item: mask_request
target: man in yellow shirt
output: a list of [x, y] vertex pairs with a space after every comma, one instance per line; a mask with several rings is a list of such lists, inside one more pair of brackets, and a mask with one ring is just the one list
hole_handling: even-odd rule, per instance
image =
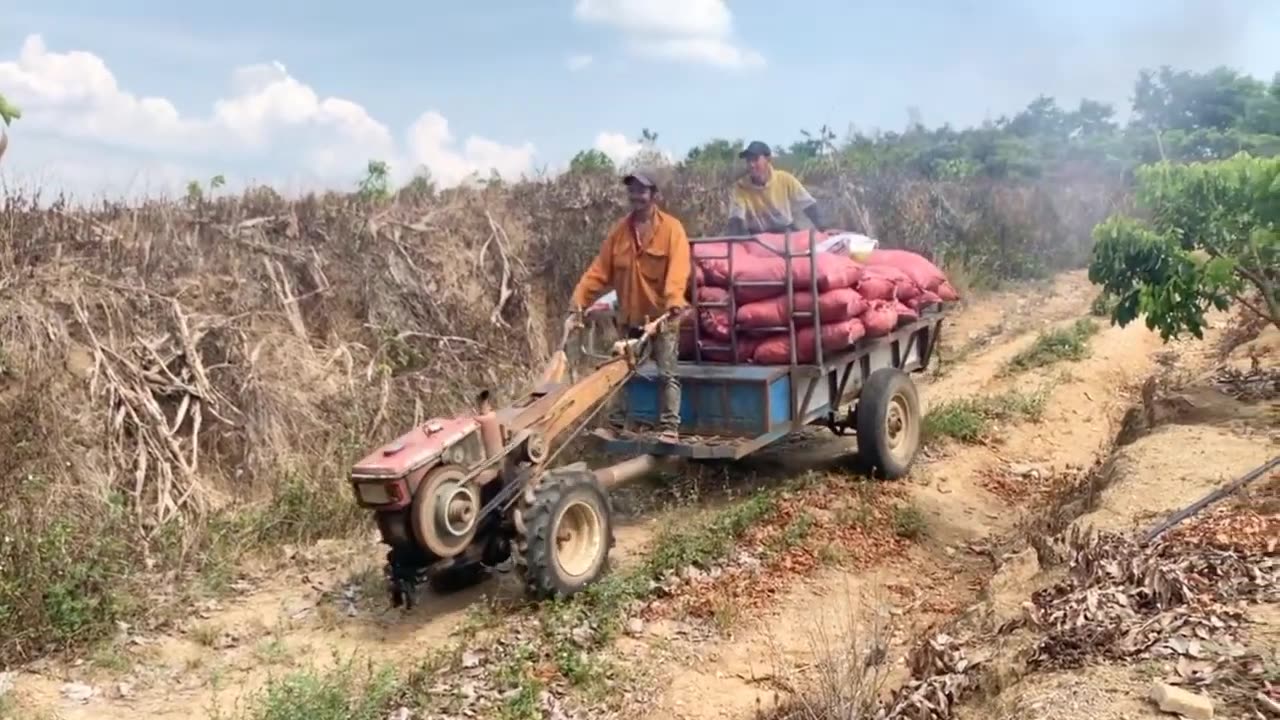
[[736, 235], [782, 232], [798, 229], [795, 220], [797, 214], [804, 213], [816, 229], [824, 227], [819, 219], [816, 201], [795, 176], [788, 172], [773, 167], [770, 147], [761, 141], [752, 141], [739, 155], [746, 163], [748, 173], [735, 184], [731, 193], [729, 216], [729, 234]]
[[[680, 385], [676, 373], [679, 333], [679, 313], [687, 306], [686, 295], [691, 269], [690, 245], [683, 224], [676, 218], [658, 208], [658, 186], [648, 175], [634, 172], [624, 178], [632, 210], [612, 227], [595, 259], [582, 276], [573, 293], [572, 302], [575, 313], [581, 313], [605, 290], [613, 288], [618, 294], [617, 320], [621, 331], [632, 337], [636, 337], [645, 324], [662, 316], [667, 317], [662, 329], [653, 339], [653, 358], [659, 370], [660, 389], [659, 428], [663, 441], [677, 441], [680, 418]], [[620, 392], [610, 417], [615, 425], [621, 425], [624, 406]]]

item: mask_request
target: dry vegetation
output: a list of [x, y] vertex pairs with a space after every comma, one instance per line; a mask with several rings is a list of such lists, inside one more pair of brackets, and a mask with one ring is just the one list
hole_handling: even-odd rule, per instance
[[[478, 388], [511, 389], [547, 354], [549, 325], [608, 224], [623, 211], [613, 177], [570, 175], [553, 181], [397, 197], [381, 203], [338, 194], [286, 202], [266, 187], [237, 198], [80, 209], [36, 197], [6, 196], [0, 230], [0, 436], [7, 440], [0, 462], [0, 664], [102, 636], [146, 607], [150, 623], [183, 592], [216, 591], [227, 582], [234, 558], [266, 545], [348, 533], [361, 526], [342, 476], [356, 453], [423, 417], [460, 410]], [[1118, 190], [1111, 181], [1049, 179], [1041, 184], [931, 183], [888, 177], [856, 179], [816, 169], [805, 179], [840, 225], [936, 256], [961, 282], [988, 283], [1083, 263], [1091, 226], [1112, 211]], [[668, 204], [694, 234], [713, 232], [723, 215], [725, 177], [681, 171], [668, 178]]]

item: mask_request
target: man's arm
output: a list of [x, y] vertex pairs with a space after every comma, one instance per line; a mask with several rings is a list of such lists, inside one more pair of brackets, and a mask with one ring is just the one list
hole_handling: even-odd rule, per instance
[[821, 230], [825, 230], [825, 229], [819, 216], [818, 207], [815, 201], [815, 204], [809, 206], [804, 209], [804, 212], [812, 224], [815, 229]]
[[816, 229], [823, 229], [818, 212], [817, 202], [798, 179], [788, 173], [788, 199], [794, 212], [798, 211], [803, 212]]
[[746, 220], [746, 204], [742, 196], [741, 190], [735, 185], [731, 192], [728, 215], [728, 233], [731, 235], [745, 235], [749, 234]]
[[596, 257], [584, 272], [574, 290], [571, 301], [575, 309], [582, 310], [595, 300], [603, 291], [611, 286], [612, 278], [612, 264], [611, 259], [613, 232], [604, 240]]
[[684, 308], [688, 304], [685, 295], [688, 288], [691, 269], [691, 248], [686, 232], [680, 223], [672, 231], [668, 249], [668, 263], [663, 293], [664, 309], [668, 315], [672, 315]]

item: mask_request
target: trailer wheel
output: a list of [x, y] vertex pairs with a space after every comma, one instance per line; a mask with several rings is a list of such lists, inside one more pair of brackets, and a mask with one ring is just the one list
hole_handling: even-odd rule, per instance
[[565, 597], [579, 592], [598, 579], [607, 571], [609, 552], [614, 543], [611, 507], [607, 493], [599, 486], [593, 473], [584, 469], [550, 471], [532, 493], [526, 492], [525, 503], [517, 510], [516, 527], [520, 535], [515, 556], [528, 593], [538, 599]]
[[910, 377], [897, 368], [882, 368], [872, 373], [862, 387], [856, 410], [856, 426], [859, 457], [871, 470], [878, 470], [886, 479], [897, 479], [906, 475], [915, 458], [920, 444], [921, 428], [920, 405], [917, 391]]

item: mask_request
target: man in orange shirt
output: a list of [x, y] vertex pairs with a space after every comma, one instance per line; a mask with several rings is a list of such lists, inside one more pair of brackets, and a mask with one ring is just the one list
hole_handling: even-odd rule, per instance
[[[690, 246], [682, 222], [658, 208], [658, 187], [651, 177], [641, 173], [633, 173], [623, 178], [633, 210], [612, 227], [597, 256], [582, 276], [573, 293], [572, 302], [575, 312], [580, 313], [604, 291], [611, 288], [618, 294], [618, 322], [621, 330], [634, 338], [649, 321], [665, 316], [663, 327], [653, 339], [653, 357], [659, 371], [660, 388], [659, 429], [663, 441], [677, 441], [680, 418], [680, 385], [676, 372], [679, 332], [679, 314], [687, 306], [686, 295], [691, 268]], [[620, 393], [612, 414], [613, 423], [620, 426], [624, 408]]]

